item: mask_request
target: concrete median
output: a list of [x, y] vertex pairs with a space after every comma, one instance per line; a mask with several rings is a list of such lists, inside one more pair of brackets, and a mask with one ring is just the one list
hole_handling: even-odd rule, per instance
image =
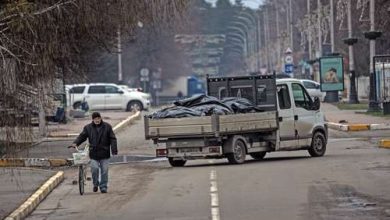
[[349, 125], [348, 126], [348, 131], [365, 131], [370, 130], [370, 125], [368, 124], [351, 124]]
[[37, 158], [2, 158], [4, 159], [0, 159], [0, 167], [47, 167], [45, 168], [53, 167], [57, 167], [66, 166], [71, 164], [69, 160], [63, 159], [57, 159]]
[[63, 171], [59, 171], [48, 180], [32, 195], [21, 205], [8, 216], [4, 219], [7, 220], [16, 220], [23, 219], [31, 213], [47, 195], [63, 181], [64, 177], [64, 173]]
[[387, 148], [390, 149], [390, 139], [382, 139], [379, 143], [379, 147], [383, 148]]
[[361, 131], [376, 130], [390, 130], [390, 125], [388, 124], [344, 124], [331, 122], [327, 122], [329, 128], [335, 130], [349, 132]]
[[140, 111], [135, 112], [133, 115], [130, 116], [126, 119], [122, 121], [115, 126], [114, 126], [113, 130], [115, 134], [116, 133], [123, 129], [123, 128], [127, 126], [136, 120], [139, 120], [141, 116], [141, 115]]

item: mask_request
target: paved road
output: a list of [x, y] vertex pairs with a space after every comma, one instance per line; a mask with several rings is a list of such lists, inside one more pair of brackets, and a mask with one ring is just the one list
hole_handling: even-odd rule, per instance
[[26, 168], [12, 168], [0, 167], [0, 219], [3, 219], [11, 213], [17, 208], [32, 194], [48, 179], [56, 173], [49, 170], [42, 170]]
[[330, 140], [326, 156], [321, 158], [309, 158], [307, 151], [293, 152], [271, 153], [262, 161], [249, 160], [244, 165], [229, 165], [226, 160], [206, 160], [192, 161], [184, 168], [172, 168], [165, 162], [129, 164], [112, 166], [110, 172], [111, 181], [108, 194], [93, 193], [89, 192], [83, 196], [78, 195], [77, 186], [70, 184], [76, 177], [76, 170], [68, 170], [66, 180], [38, 207], [28, 219], [121, 219], [158, 220], [167, 219], [180, 220], [225, 219], [229, 220], [244, 219], [308, 219], [356, 219], [360, 220], [381, 219], [390, 219], [390, 190], [389, 186], [390, 174], [389, 150], [377, 148], [373, 143], [378, 139], [360, 138], [336, 138]]

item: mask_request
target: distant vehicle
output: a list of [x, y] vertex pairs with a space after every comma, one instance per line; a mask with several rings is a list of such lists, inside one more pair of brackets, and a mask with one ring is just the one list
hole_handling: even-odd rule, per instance
[[276, 74], [276, 79], [281, 79], [290, 78], [292, 77], [288, 74], [282, 73], [278, 73], [280, 74]]
[[128, 90], [130, 92], [143, 92], [143, 89], [141, 88], [131, 88], [126, 85], [118, 85], [120, 88]]
[[120, 109], [128, 111], [137, 110], [147, 110], [150, 106], [149, 95], [144, 93], [138, 92], [130, 92], [126, 90], [115, 84], [103, 83], [95, 83], [91, 84], [84, 84], [66, 85], [67, 97], [67, 103], [75, 109], [79, 108], [83, 102], [87, 102], [89, 109], [94, 110], [99, 110]]
[[195, 76], [191, 76], [187, 78], [187, 96], [190, 97], [199, 94], [204, 94], [206, 93], [205, 84], [204, 80], [201, 79]]
[[317, 82], [311, 80], [303, 79], [299, 79], [306, 89], [311, 97], [318, 97], [321, 101], [325, 101], [324, 100], [326, 94], [325, 92], [321, 92], [320, 88], [320, 84]]
[[118, 85], [121, 89], [126, 90], [129, 92], [134, 92], [140, 95], [151, 102], [152, 97], [151, 96], [149, 93], [144, 93], [142, 90], [142, 88], [131, 88], [126, 85]]

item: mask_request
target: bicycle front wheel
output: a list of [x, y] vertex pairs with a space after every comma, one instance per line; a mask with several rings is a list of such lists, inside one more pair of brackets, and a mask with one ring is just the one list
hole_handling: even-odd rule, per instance
[[80, 195], [83, 195], [84, 193], [85, 178], [84, 178], [85, 176], [84, 171], [85, 173], [83, 165], [80, 165], [79, 168], [79, 189]]

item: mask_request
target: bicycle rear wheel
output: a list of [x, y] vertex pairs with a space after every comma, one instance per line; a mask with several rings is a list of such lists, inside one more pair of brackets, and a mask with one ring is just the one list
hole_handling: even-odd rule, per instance
[[84, 178], [85, 176], [84, 169], [83, 165], [80, 165], [79, 168], [79, 189], [80, 195], [83, 195], [84, 193], [85, 178]]

